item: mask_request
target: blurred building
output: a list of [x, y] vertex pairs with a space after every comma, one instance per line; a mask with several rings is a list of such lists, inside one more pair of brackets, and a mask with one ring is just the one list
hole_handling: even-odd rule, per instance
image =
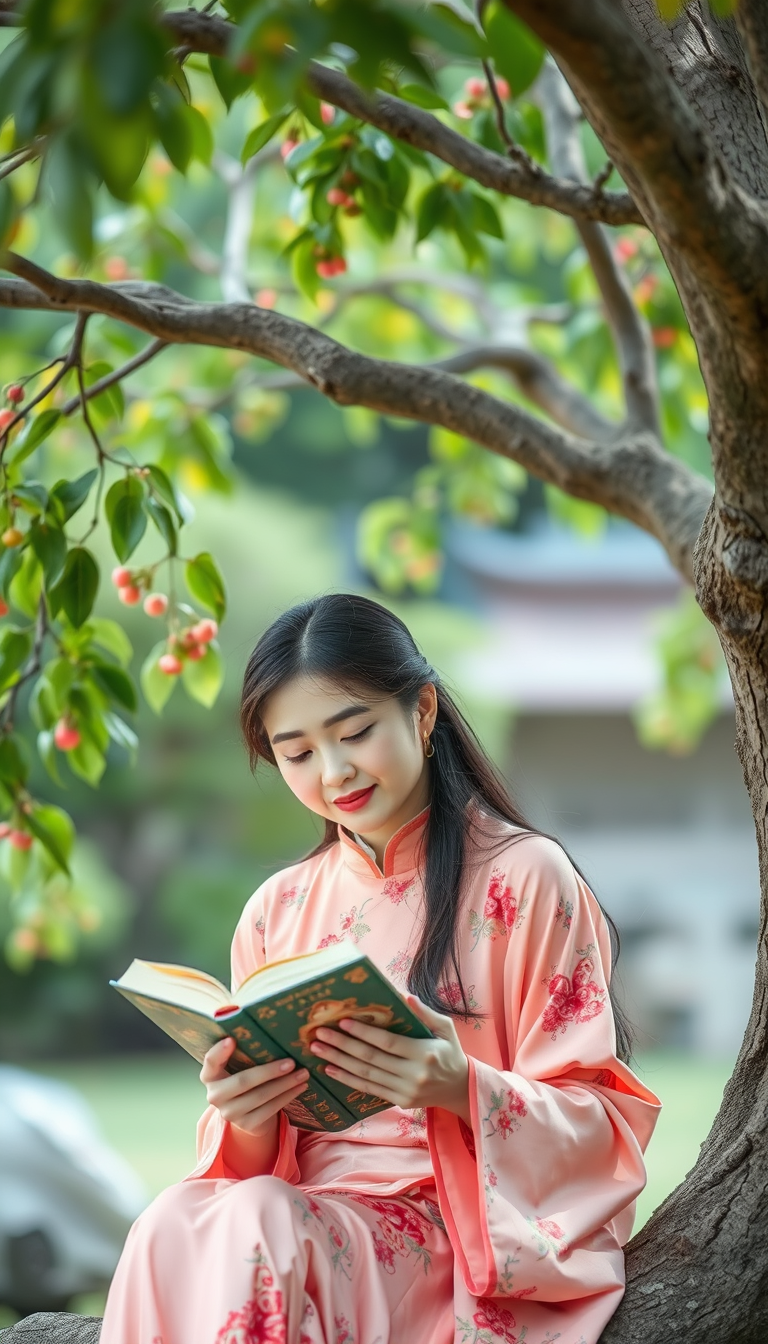
[[652, 636], [660, 610], [677, 602], [682, 583], [655, 540], [627, 524], [610, 525], [601, 541], [588, 542], [548, 524], [528, 534], [510, 534], [461, 525], [454, 527], [450, 542], [451, 569], [463, 599], [485, 613], [491, 631], [488, 645], [464, 655], [459, 674], [473, 695], [509, 705], [516, 711], [507, 772], [522, 807], [537, 825], [561, 838], [620, 927], [623, 945], [621, 971], [625, 1000], [643, 1046], [685, 1047], [709, 1055], [731, 1055], [738, 1049], [748, 1017], [753, 984], [759, 890], [756, 846], [750, 808], [734, 746], [733, 702], [724, 696], [723, 710], [694, 753], [680, 758], [641, 747], [631, 719], [632, 706], [658, 682]]

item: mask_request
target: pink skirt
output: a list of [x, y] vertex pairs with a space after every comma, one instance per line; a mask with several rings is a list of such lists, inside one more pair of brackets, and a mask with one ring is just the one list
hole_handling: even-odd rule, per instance
[[197, 1179], [168, 1187], [140, 1216], [131, 1229], [109, 1291], [100, 1344], [404, 1344], [453, 1344], [455, 1329], [453, 1306], [453, 1253], [436, 1205], [421, 1195], [386, 1197], [336, 1190], [312, 1193], [269, 1174], [241, 1180]]

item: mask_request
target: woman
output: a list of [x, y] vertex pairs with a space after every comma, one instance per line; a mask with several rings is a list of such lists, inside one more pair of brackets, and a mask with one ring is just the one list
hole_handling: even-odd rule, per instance
[[307, 1079], [287, 1060], [228, 1075], [231, 1038], [208, 1051], [201, 1074], [210, 1104], [198, 1128], [199, 1165], [187, 1180], [165, 1191], [135, 1223], [109, 1293], [101, 1344], [487, 1344], [595, 1344], [623, 1293], [623, 1251], [645, 1176], [642, 1154], [657, 1117], [658, 1101], [627, 1068], [625, 1029], [610, 996], [611, 929], [591, 891], [559, 845], [527, 824], [444, 687], [401, 621], [375, 602], [353, 595], [329, 595], [301, 604], [282, 615], [260, 639], [245, 670], [241, 722], [251, 759], [276, 765], [292, 792], [326, 823], [325, 838], [309, 857], [267, 880], [247, 903], [234, 934], [231, 971], [235, 986], [261, 965], [349, 938], [389, 976], [434, 1034], [417, 1042], [350, 1020], [319, 1031], [314, 1049], [332, 1077], [393, 1104], [341, 1133], [313, 1133], [291, 1127], [283, 1108], [305, 1088]]

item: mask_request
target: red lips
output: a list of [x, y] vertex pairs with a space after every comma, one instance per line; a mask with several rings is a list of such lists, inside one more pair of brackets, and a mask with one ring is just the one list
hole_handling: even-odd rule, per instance
[[348, 795], [340, 797], [334, 800], [334, 805], [344, 810], [355, 810], [365, 805], [369, 799], [376, 785], [372, 785], [365, 789], [356, 791]]

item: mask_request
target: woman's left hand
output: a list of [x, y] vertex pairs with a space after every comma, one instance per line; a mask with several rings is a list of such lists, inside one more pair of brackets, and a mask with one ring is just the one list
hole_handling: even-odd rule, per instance
[[339, 1024], [342, 1030], [319, 1028], [311, 1052], [325, 1060], [328, 1076], [350, 1087], [378, 1096], [405, 1109], [439, 1106], [456, 1114], [471, 1124], [468, 1088], [469, 1064], [458, 1038], [453, 1018], [439, 1013], [426, 1006], [415, 995], [406, 995], [409, 1006], [434, 1034], [432, 1039], [413, 1039], [351, 1019], [343, 1019]]

